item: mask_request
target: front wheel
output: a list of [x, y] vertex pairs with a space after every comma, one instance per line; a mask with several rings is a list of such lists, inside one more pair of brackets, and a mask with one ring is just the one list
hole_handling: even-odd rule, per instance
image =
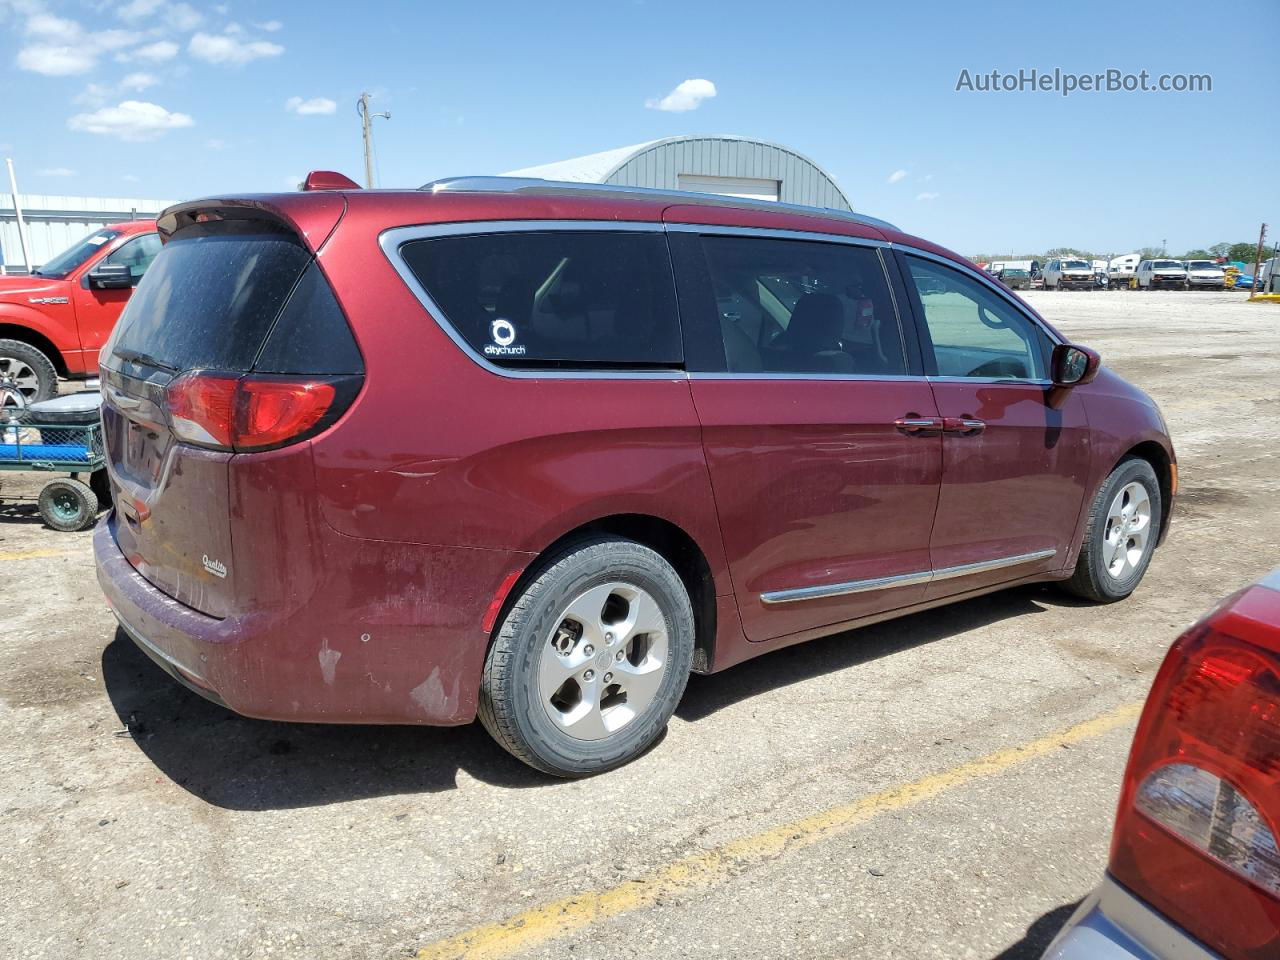
[[1062, 585], [1067, 591], [1083, 598], [1102, 603], [1116, 602], [1130, 595], [1142, 579], [1149, 564], [1161, 527], [1163, 506], [1159, 484], [1154, 470], [1147, 460], [1132, 458], [1121, 462], [1102, 484], [1091, 505], [1082, 547], [1073, 576]]
[[16, 340], [0, 338], [0, 388], [19, 393], [27, 404], [51, 398], [57, 394], [57, 372], [51, 360], [42, 352], [29, 344]]
[[522, 591], [508, 612], [487, 656], [481, 683], [479, 716], [487, 731], [510, 753], [536, 769], [559, 777], [579, 777], [602, 772], [629, 762], [650, 746], [662, 732], [685, 689], [695, 647], [692, 605], [680, 576], [660, 554], [634, 541], [602, 538], [576, 543], [554, 557]]

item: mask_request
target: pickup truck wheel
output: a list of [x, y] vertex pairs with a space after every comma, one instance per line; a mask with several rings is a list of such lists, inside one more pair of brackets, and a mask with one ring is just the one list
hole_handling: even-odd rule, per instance
[[0, 386], [20, 392], [28, 404], [53, 397], [57, 391], [57, 374], [53, 364], [41, 351], [26, 343], [10, 339], [0, 339]]

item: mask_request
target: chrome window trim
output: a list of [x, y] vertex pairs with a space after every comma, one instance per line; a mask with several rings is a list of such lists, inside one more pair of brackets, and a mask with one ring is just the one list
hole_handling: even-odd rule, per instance
[[692, 371], [687, 374], [688, 380], [747, 380], [751, 381], [774, 380], [826, 381], [839, 382], [925, 382], [929, 379], [923, 375], [847, 374], [816, 372], [778, 372], [772, 371], [750, 372]]
[[926, 571], [842, 583], [766, 592], [759, 595], [765, 605], [771, 605], [815, 599], [823, 599], [883, 589], [923, 584], [1006, 568], [1051, 558], [1057, 554], [1057, 549], [1047, 549], [1029, 553]]
[[[997, 294], [1025, 318], [1039, 328], [1053, 344], [1058, 345], [1066, 342], [1052, 332], [1043, 320], [1028, 311], [1027, 306], [1011, 295], [1011, 291], [1005, 289], [993, 279], [974, 268], [966, 268], [965, 265], [949, 258], [907, 244], [890, 244], [892, 248], [907, 254], [936, 262], [979, 282]], [[962, 380], [970, 378], [954, 378]], [[910, 280], [909, 276], [903, 280]]]
[[512, 369], [492, 363], [470, 345], [446, 318], [445, 313], [424, 288], [400, 254], [400, 247], [410, 241], [445, 237], [517, 232], [573, 231], [630, 233], [635, 232], [662, 233], [664, 225], [659, 222], [633, 221], [555, 220], [517, 220], [513, 221], [472, 221], [398, 227], [385, 230], [379, 236], [379, 244], [388, 261], [438, 326], [468, 358], [486, 371], [505, 378], [521, 380], [641, 380], [678, 381], [687, 380], [686, 371], [676, 368], [649, 371], [609, 370]]

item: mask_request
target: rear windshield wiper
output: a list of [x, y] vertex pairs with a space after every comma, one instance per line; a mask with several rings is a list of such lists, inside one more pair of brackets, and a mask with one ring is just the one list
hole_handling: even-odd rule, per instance
[[129, 350], [115, 350], [115, 356], [122, 360], [148, 365], [169, 372], [177, 372], [177, 368], [164, 362], [145, 352]]

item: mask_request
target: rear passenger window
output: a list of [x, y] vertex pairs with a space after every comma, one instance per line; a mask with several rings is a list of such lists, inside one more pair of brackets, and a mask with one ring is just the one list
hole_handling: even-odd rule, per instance
[[714, 308], [724, 351], [724, 369], [730, 372], [822, 373], [852, 375], [902, 375], [907, 370], [901, 333], [880, 258], [874, 249], [846, 244], [731, 236], [706, 236], [701, 238], [715, 300]]
[[671, 268], [664, 238], [660, 233], [549, 231], [496, 233], [409, 241], [400, 248], [405, 262], [443, 313], [441, 319], [488, 361], [504, 366], [561, 369], [596, 368], [668, 368], [682, 366], [683, 356]]
[[938, 377], [1041, 379], [1045, 376], [1046, 338], [1037, 325], [1018, 311], [1014, 306], [977, 280], [937, 263], [908, 256], [906, 260], [920, 300]]

